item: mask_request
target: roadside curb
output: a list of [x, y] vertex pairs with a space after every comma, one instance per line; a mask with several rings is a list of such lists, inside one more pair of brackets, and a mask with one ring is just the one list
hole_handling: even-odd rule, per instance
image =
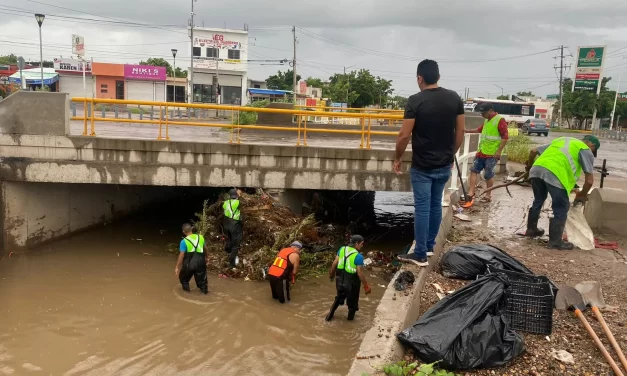
[[[403, 359], [405, 350], [396, 338], [396, 334], [415, 322], [419, 316], [420, 298], [428, 274], [434, 267], [443, 251], [443, 246], [452, 227], [453, 219], [453, 212], [451, 204], [447, 207], [443, 207], [443, 216], [436, 241], [435, 254], [431, 259], [429, 266], [425, 268], [420, 268], [416, 266], [404, 265], [394, 276], [388, 286], [376, 310], [371, 327], [366, 333], [349, 371], [347, 376], [360, 376], [364, 374], [373, 375], [380, 371], [383, 365]], [[396, 292], [393, 283], [401, 272], [407, 270], [412, 271], [417, 278], [411, 289], [404, 292]], [[453, 192], [449, 197], [449, 203], [457, 202], [459, 196], [457, 192]]]

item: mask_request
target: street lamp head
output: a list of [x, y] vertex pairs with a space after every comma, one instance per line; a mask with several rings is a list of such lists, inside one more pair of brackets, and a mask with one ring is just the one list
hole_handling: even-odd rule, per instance
[[178, 51], [176, 50], [178, 49], [171, 49], [172, 54], [174, 58], [175, 58]]
[[45, 18], [45, 15], [43, 14], [35, 14], [35, 17], [40, 28]]

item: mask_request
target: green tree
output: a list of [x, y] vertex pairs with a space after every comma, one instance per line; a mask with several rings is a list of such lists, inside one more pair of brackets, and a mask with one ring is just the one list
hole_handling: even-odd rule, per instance
[[325, 85], [324, 84], [322, 80], [318, 78], [317, 78], [310, 77], [305, 80], [308, 86], [313, 87], [320, 88], [324, 88]]
[[516, 93], [517, 96], [530, 97], [534, 97], [535, 95], [530, 91], [521, 91]]
[[[166, 59], [162, 58], [150, 58], [146, 60], [139, 62], [139, 65], [155, 66], [166, 67], [167, 77], [173, 77], [174, 70], [170, 64]], [[178, 66], [176, 69], [176, 77], [179, 78], [183, 77], [187, 77], [187, 71], [183, 70]]]
[[[581, 91], [572, 91], [573, 83], [571, 79], [565, 79], [563, 85], [563, 107], [562, 116], [567, 123], [569, 128], [580, 129], [588, 129], [590, 125], [588, 120], [592, 119], [595, 109], [597, 110], [597, 118], [609, 117], [613, 107], [613, 103], [616, 92], [608, 90], [607, 84], [611, 79], [611, 77], [605, 77], [602, 81], [600, 94], [597, 96], [595, 92]], [[554, 107], [554, 114], [557, 118], [559, 107], [559, 101]]]
[[17, 56], [13, 54], [9, 54], [9, 55], [0, 56], [0, 64], [10, 65], [11, 64], [17, 64]]
[[[266, 83], [269, 89], [282, 90], [286, 90], [290, 91], [294, 90], [293, 83], [293, 78], [294, 74], [293, 70], [289, 69], [285, 72], [278, 71], [276, 75], [272, 75], [266, 79]], [[297, 74], [296, 79], [297, 83], [301, 78], [301, 76]]]
[[509, 100], [509, 96], [507, 95], [500, 95], [495, 99], [502, 100]]
[[393, 97], [392, 97], [390, 101], [394, 109], [404, 109], [406, 106], [408, 99], [409, 98], [397, 95]]
[[347, 74], [335, 74], [330, 77], [325, 96], [329, 97], [334, 102], [352, 104], [357, 99], [359, 95], [356, 91], [352, 90], [351, 82], [355, 80], [355, 72], [351, 72]]

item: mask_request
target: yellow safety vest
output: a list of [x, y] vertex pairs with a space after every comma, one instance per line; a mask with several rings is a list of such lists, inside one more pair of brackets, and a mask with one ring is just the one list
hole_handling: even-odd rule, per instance
[[339, 270], [344, 270], [348, 273], [355, 274], [357, 271], [355, 263], [355, 258], [359, 253], [356, 249], [349, 246], [345, 246], [340, 249], [339, 256], [339, 260], [337, 268]]
[[240, 219], [239, 200], [235, 199], [231, 199], [226, 201], [225, 201], [223, 205], [224, 215], [228, 218], [239, 221]]
[[575, 138], [569, 137], [562, 137], [553, 141], [550, 145], [540, 156], [535, 162], [533, 166], [540, 166], [545, 168], [553, 173], [564, 187], [569, 194], [576, 184], [576, 182], [581, 173], [582, 169], [579, 162], [579, 152], [590, 148], [583, 142]]
[[191, 234], [185, 238], [185, 243], [187, 246], [187, 252], [192, 253], [190, 252], [204, 253], [204, 242], [205, 244], [204, 237], [201, 235], [195, 234]]
[[491, 156], [495, 155], [498, 150], [500, 144], [502, 140], [498, 128], [498, 124], [502, 118], [500, 115], [496, 115], [490, 120], [485, 119], [481, 135], [478, 151], [486, 155]]

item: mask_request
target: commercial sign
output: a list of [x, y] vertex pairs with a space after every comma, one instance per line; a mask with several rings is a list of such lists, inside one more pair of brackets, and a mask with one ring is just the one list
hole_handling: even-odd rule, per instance
[[306, 81], [300, 81], [299, 84], [299, 93], [305, 95], [307, 94], [307, 85]]
[[134, 65], [124, 65], [124, 76], [126, 79], [141, 80], [165, 81], [167, 76], [167, 72], [165, 67], [154, 66]]
[[621, 101], [627, 101], [627, 92], [623, 93], [618, 93], [618, 100]]
[[92, 72], [91, 62], [87, 60], [88, 61], [83, 61], [78, 59], [60, 58], [55, 58], [53, 62], [54, 69], [58, 71], [62, 71], [83, 72], [83, 64], [85, 64], [85, 72]]
[[547, 100], [559, 99], [559, 94], [548, 94], [546, 97]]
[[209, 69], [217, 69], [217, 60], [213, 59], [195, 58], [194, 57], [193, 64], [194, 68]]
[[194, 47], [204, 47], [226, 49], [241, 49], [241, 42], [231, 41], [225, 39], [224, 35], [220, 34], [212, 34], [211, 38], [197, 38], [199, 37], [194, 38]]
[[84, 38], [81, 36], [74, 34], [72, 36], [72, 50], [73, 54], [80, 56], [84, 56], [85, 54]]
[[602, 70], [604, 59], [605, 46], [590, 46], [588, 47], [579, 47], [577, 57], [577, 63], [575, 81], [574, 80], [573, 90], [578, 91], [584, 91], [599, 92], [602, 75]]

